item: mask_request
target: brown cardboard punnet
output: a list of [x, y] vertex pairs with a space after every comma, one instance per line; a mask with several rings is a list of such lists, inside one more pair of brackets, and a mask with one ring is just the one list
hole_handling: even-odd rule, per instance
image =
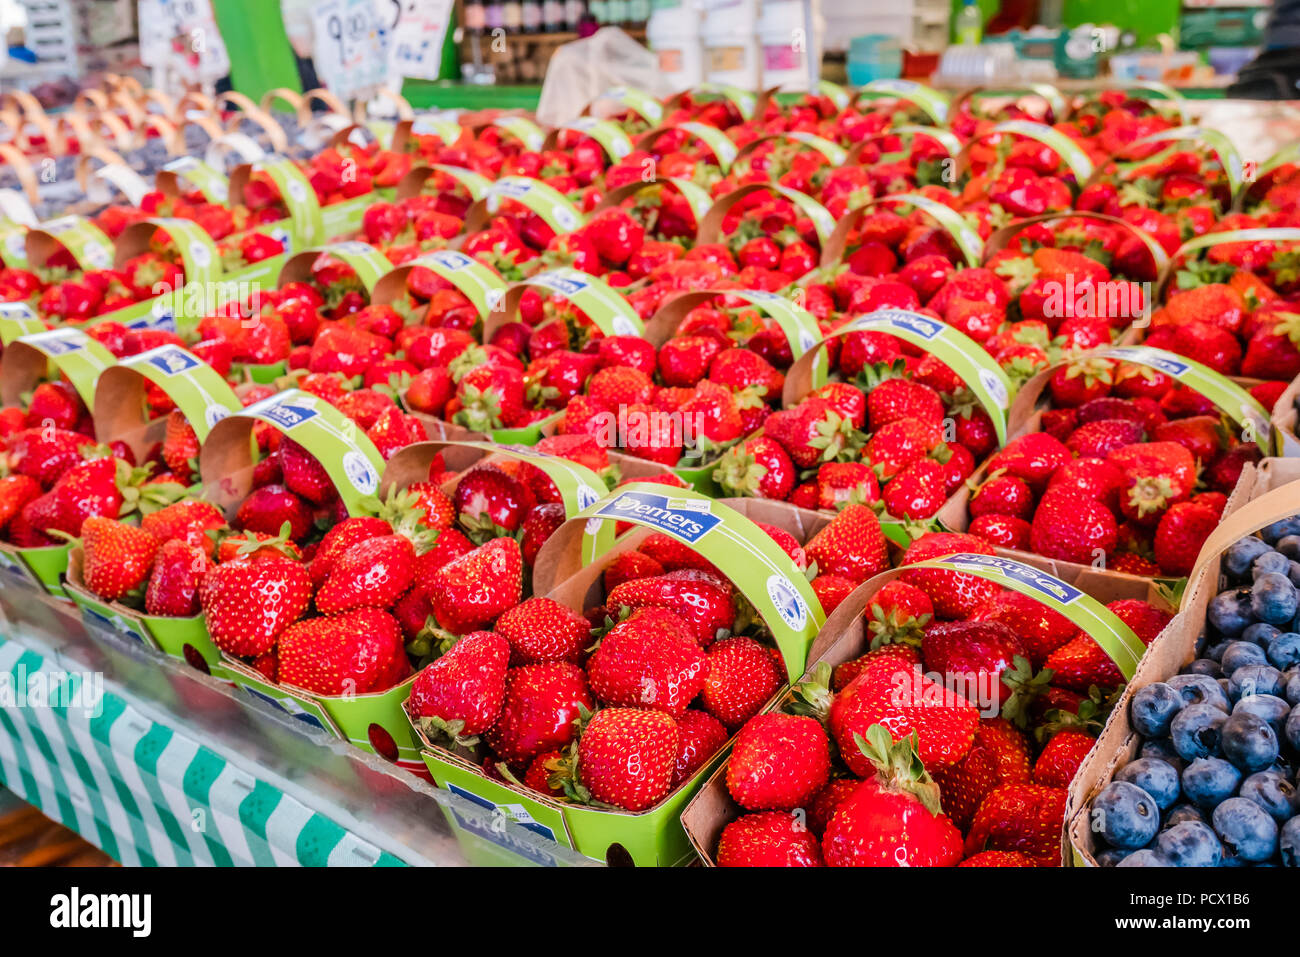
[[[861, 656], [870, 650], [871, 640], [863, 615], [876, 593], [886, 584], [902, 575], [903, 568], [895, 568], [874, 577], [858, 587], [830, 614], [810, 649], [807, 673], [823, 662], [833, 667]], [[714, 866], [718, 840], [725, 826], [745, 812], [731, 798], [725, 782], [726, 766], [725, 761], [705, 782], [683, 813], [682, 821], [692, 845], [706, 866]], [[1064, 569], [1057, 577], [1104, 603], [1124, 599], [1139, 599], [1172, 610], [1149, 581], [1105, 573], [1086, 567]], [[788, 689], [767, 710], [781, 710], [793, 701], [793, 691]]]
[[1100, 213], [1073, 210], [1063, 212], [1047, 213], [1018, 220], [993, 232], [984, 245], [985, 263], [996, 253], [1006, 248], [1016, 236], [1031, 225], [1079, 218], [1106, 223], [1123, 228], [1145, 245], [1151, 254], [1153, 266], [1153, 279], [1160, 277], [1168, 265], [1170, 258], [1161, 245], [1145, 230], [1120, 218]]
[[1279, 446], [1280, 454], [1286, 457], [1300, 457], [1300, 417], [1297, 413], [1296, 402], [1300, 395], [1300, 376], [1297, 376], [1279, 398], [1272, 411], [1272, 421]]
[[1091, 801], [1112, 779], [1116, 771], [1135, 758], [1143, 739], [1129, 724], [1128, 705], [1132, 696], [1144, 686], [1170, 678], [1195, 658], [1195, 647], [1204, 630], [1208, 603], [1220, 590], [1220, 557], [1229, 544], [1277, 520], [1300, 512], [1300, 473], [1300, 460], [1266, 459], [1257, 466], [1247, 464], [1225, 510], [1225, 519], [1204, 546], [1182, 600], [1180, 612], [1151, 646], [1110, 717], [1098, 741], [1072, 781], [1067, 809], [1065, 860], [1077, 866], [1095, 866], [1097, 846], [1090, 829], [1088, 812]]

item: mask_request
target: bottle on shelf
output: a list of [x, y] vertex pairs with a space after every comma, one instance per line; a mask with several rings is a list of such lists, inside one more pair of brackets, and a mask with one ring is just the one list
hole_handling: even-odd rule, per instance
[[463, 6], [463, 20], [462, 27], [467, 35], [481, 35], [485, 33], [487, 28], [486, 8], [483, 0], [466, 0]]
[[976, 0], [964, 0], [964, 4], [957, 17], [956, 34], [958, 45], [977, 45], [981, 42], [983, 27], [983, 14]]
[[522, 24], [523, 32], [527, 34], [537, 34], [543, 29], [543, 17], [542, 0], [522, 0]]
[[484, 0], [485, 8], [485, 29], [488, 34], [497, 29], [503, 29], [505, 24], [503, 0]]
[[508, 34], [517, 34], [522, 32], [523, 26], [522, 0], [505, 0], [503, 7], [503, 26]]
[[543, 31], [549, 33], [557, 33], [565, 31], [567, 25], [566, 18], [566, 6], [564, 0], [544, 0], [543, 7]]

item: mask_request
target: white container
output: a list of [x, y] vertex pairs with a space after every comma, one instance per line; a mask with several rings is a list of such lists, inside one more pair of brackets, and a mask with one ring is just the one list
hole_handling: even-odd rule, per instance
[[761, 81], [763, 88], [779, 87], [788, 90], [806, 91], [809, 87], [810, 74], [809, 63], [814, 64], [818, 75], [820, 70], [824, 25], [820, 15], [820, 4], [815, 1], [810, 5], [812, 16], [809, 22], [803, 0], [764, 0], [757, 26], [757, 31], [761, 52]]
[[735, 86], [748, 91], [758, 91], [761, 87], [760, 49], [756, 29], [756, 3], [752, 0], [724, 4], [715, 0], [706, 9], [702, 37], [705, 82]]
[[675, 6], [656, 8], [647, 22], [646, 33], [647, 44], [657, 56], [660, 71], [673, 92], [679, 92], [700, 85], [704, 80], [704, 55], [701, 40], [701, 13], [692, 3], [683, 3]]

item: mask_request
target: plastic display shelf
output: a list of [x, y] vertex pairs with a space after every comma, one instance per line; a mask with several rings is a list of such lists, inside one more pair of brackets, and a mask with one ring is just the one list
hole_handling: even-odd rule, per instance
[[438, 789], [372, 755], [315, 732], [226, 684], [109, 631], [84, 622], [76, 610], [0, 574], [0, 784], [125, 865], [415, 866], [481, 864], [574, 866], [595, 863], [514, 823], [505, 816]]

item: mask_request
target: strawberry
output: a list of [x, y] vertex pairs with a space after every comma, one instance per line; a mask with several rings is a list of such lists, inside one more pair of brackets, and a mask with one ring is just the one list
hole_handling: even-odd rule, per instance
[[679, 739], [679, 749], [672, 782], [674, 788], [688, 780], [726, 743], [728, 736], [726, 727], [714, 717], [703, 711], [695, 709], [688, 709], [676, 717]]
[[209, 554], [212, 550], [212, 538], [207, 534], [226, 527], [224, 516], [212, 503], [198, 499], [183, 499], [141, 517], [141, 527], [162, 543], [175, 539], [203, 547]]
[[324, 583], [336, 560], [353, 546], [370, 539], [391, 535], [393, 530], [388, 522], [374, 516], [360, 516], [348, 518], [330, 528], [320, 542], [308, 567], [314, 587], [319, 587]]
[[[428, 576], [419, 578], [434, 607], [434, 613], [440, 626], [455, 634], [464, 634], [491, 624], [506, 610], [518, 604], [523, 587], [523, 557], [514, 538], [496, 538], [438, 568]], [[438, 546], [451, 530], [446, 530], [439, 537]]]
[[[1001, 589], [995, 583], [960, 572], [942, 569], [917, 569], [903, 572], [899, 579], [918, 588], [929, 596], [933, 604], [936, 617], [946, 619], [961, 619], [967, 617], [990, 600]], [[901, 564], [907, 565], [939, 558], [957, 553], [994, 554], [992, 547], [985, 541], [970, 535], [942, 532], [930, 532], [916, 539], [904, 554]]]
[[407, 708], [426, 732], [437, 731], [444, 733], [463, 745], [469, 746], [469, 739], [486, 732], [496, 721], [504, 700], [510, 648], [505, 639], [490, 632], [473, 632], [461, 639], [448, 651], [418, 674], [412, 685]]
[[409, 588], [414, 578], [415, 550], [409, 539], [401, 535], [386, 534], [356, 542], [335, 557], [316, 596], [316, 606], [323, 614], [330, 615], [358, 608], [388, 608]]
[[1024, 854], [1017, 851], [983, 851], [966, 858], [957, 867], [1035, 867], [1034, 861]]
[[1012, 440], [990, 460], [988, 467], [990, 472], [1002, 469], [1011, 475], [1021, 478], [1034, 490], [1041, 490], [1055, 471], [1073, 458], [1069, 450], [1061, 441], [1045, 433], [1029, 433]]
[[197, 466], [200, 443], [194, 430], [180, 410], [174, 410], [169, 413], [166, 422], [164, 440], [161, 455], [168, 468], [186, 481], [190, 481], [198, 472]]
[[1182, 445], [1190, 451], [1199, 465], [1204, 466], [1213, 460], [1220, 452], [1222, 443], [1221, 420], [1216, 416], [1194, 416], [1158, 424], [1153, 431], [1152, 438], [1157, 441], [1170, 441]]
[[657, 366], [661, 383], [671, 387], [693, 387], [705, 377], [713, 360], [723, 349], [722, 342], [710, 336], [680, 335], [669, 340], [660, 347]]
[[41, 495], [42, 490], [40, 484], [33, 478], [23, 473], [0, 478], [0, 532], [2, 532], [27, 504]]
[[750, 718], [737, 734], [727, 766], [726, 783], [731, 796], [747, 810], [792, 810], [806, 805], [826, 785], [830, 770], [829, 742], [822, 724], [812, 717], [773, 713]]
[[903, 378], [888, 378], [871, 388], [867, 395], [868, 420], [871, 431], [876, 431], [891, 422], [906, 418], [911, 418], [941, 428], [945, 413], [942, 401], [938, 393], [926, 385]]
[[159, 544], [147, 531], [105, 517], [93, 516], [86, 519], [81, 528], [84, 553], [83, 580], [87, 589], [103, 599], [113, 601], [121, 599], [145, 583]]
[[1060, 491], [1071, 491], [1102, 503], [1113, 512], [1118, 506], [1119, 493], [1124, 484], [1124, 473], [1114, 463], [1101, 459], [1081, 459], [1067, 462], [1053, 474], [1047, 485], [1047, 492]]
[[1121, 491], [1119, 499], [1120, 508], [1124, 515], [1136, 521], [1154, 523], [1169, 506], [1190, 497], [1197, 478], [1195, 460], [1186, 447], [1175, 442], [1162, 441], [1131, 444], [1109, 452], [1106, 458], [1126, 473], [1125, 486]]
[[1026, 551], [1030, 549], [1031, 524], [1020, 518], [992, 513], [977, 517], [969, 525], [967, 532], [993, 545], [1004, 548]]
[[1021, 479], [1014, 476], [1003, 474], [994, 474], [985, 480], [970, 499], [969, 510], [972, 517], [993, 513], [1027, 519], [1033, 511], [1033, 495], [1027, 484]]
[[707, 650], [705, 679], [701, 700], [705, 710], [730, 728], [738, 728], [758, 711], [785, 682], [785, 675], [781, 672], [768, 649], [749, 638], [738, 636], [717, 641]]
[[1220, 516], [1209, 506], [1189, 501], [1173, 505], [1162, 515], [1157, 526], [1154, 540], [1156, 561], [1162, 573], [1171, 576], [1184, 576], [1190, 573], [1203, 544], [1220, 522]]
[[744, 815], [728, 823], [719, 837], [716, 859], [718, 867], [823, 867], [822, 853], [817, 837], [791, 814], [775, 811], [770, 811]]
[[890, 567], [886, 541], [878, 519], [870, 507], [864, 505], [850, 504], [804, 546], [809, 562], [815, 562], [820, 573], [840, 576], [858, 584]]
[[997, 787], [985, 797], [974, 817], [965, 842], [965, 854], [970, 856], [985, 850], [1017, 851], [1026, 855], [1038, 866], [1061, 866], [1061, 838], [1067, 794], [1067, 790], [1026, 783], [1008, 783]]
[[823, 838], [823, 853], [828, 866], [954, 866], [962, 856], [961, 834], [948, 817], [941, 813], [939, 790], [917, 757], [915, 733], [896, 743], [885, 726], [873, 725], [857, 736], [854, 749], [867, 764], [869, 777], [838, 805], [827, 824]]
[[829, 616], [834, 610], [857, 586], [856, 582], [838, 575], [826, 574], [819, 574], [811, 580], [810, 586], [818, 599], [825, 614]]
[[353, 608], [341, 614], [309, 619], [290, 625], [279, 637], [276, 645], [279, 681], [321, 695], [362, 694], [388, 689], [392, 675], [409, 673], [401, 628], [392, 616], [376, 607]]
[[458, 483], [452, 497], [452, 503], [460, 522], [472, 539], [513, 532], [519, 529], [527, 512], [533, 506], [532, 497], [519, 481], [495, 465], [478, 465], [464, 474]]
[[563, 505], [558, 503], [546, 503], [534, 507], [526, 514], [519, 533], [522, 559], [530, 568], [535, 565], [539, 552], [544, 544], [566, 519], [565, 509]]
[[796, 408], [773, 413], [764, 423], [764, 434], [779, 443], [787, 452], [794, 464], [802, 468], [811, 468], [822, 462], [834, 461], [851, 452], [854, 442], [854, 434], [851, 423], [836, 412], [825, 399], [814, 397], [802, 401]]
[[255, 561], [236, 561], [218, 565], [206, 572], [200, 586], [200, 600], [205, 613], [208, 631], [220, 649], [235, 656], [250, 657], [265, 653], [273, 647], [281, 633], [303, 614], [311, 600], [311, 580], [302, 563], [285, 558], [268, 557]]
[[621, 707], [640, 707], [663, 711], [677, 718], [704, 686], [705, 657], [686, 622], [667, 610], [658, 608], [640, 608], [605, 634], [587, 666], [592, 691], [603, 704]]
[[760, 435], [726, 451], [712, 474], [726, 496], [750, 496], [782, 500], [787, 499], [794, 486], [797, 474], [794, 464], [782, 445], [768, 436]]
[[74, 430], [86, 412], [85, 405], [70, 383], [62, 381], [40, 383], [36, 386], [27, 405], [26, 422], [28, 427], [49, 429]]
[[572, 741], [576, 733], [576, 724], [581, 712], [595, 707], [584, 672], [578, 666], [565, 662], [547, 662], [507, 670], [505, 689], [499, 716], [486, 733], [487, 744], [502, 759], [513, 766], [524, 766], [539, 753], [563, 748]]
[[1015, 631], [1001, 622], [987, 621], [934, 623], [925, 629], [921, 650], [926, 669], [944, 676], [946, 685], [955, 689], [983, 711], [1000, 707], [1011, 691], [1003, 681], [1003, 674], [1015, 668], [1015, 659], [1025, 657], [1026, 649]]
[[536, 755], [529, 764], [523, 779], [524, 786], [549, 797], [560, 798], [566, 797], [563, 788], [551, 785], [551, 780], [563, 766], [564, 754], [557, 749]]
[[[1082, 632], [1076, 632], [1076, 636], [1047, 656], [1045, 666], [1053, 672], [1052, 683], [1065, 689], [1084, 693], [1094, 684], [1103, 690], [1113, 688], [1121, 683], [1122, 677], [1117, 667], [1091, 637]], [[1169, 621], [1171, 616], [1146, 602], [1134, 600], [1120, 600], [1106, 606], [1124, 621], [1144, 644], [1150, 644]]]
[[495, 628], [496, 632], [508, 641], [510, 648], [510, 661], [513, 666], [548, 661], [564, 661], [579, 663], [590, 641], [590, 629], [584, 617], [549, 598], [533, 597], [505, 611], [498, 619]]
[[1031, 548], [1037, 553], [1046, 557], [1083, 564], [1091, 564], [1103, 559], [1116, 549], [1118, 538], [1118, 527], [1113, 514], [1101, 503], [1073, 492], [1061, 490], [1043, 496], [1035, 512], [1031, 527]]
[[976, 729], [972, 746], [965, 756], [954, 765], [934, 770], [934, 777], [941, 790], [943, 809], [961, 830], [967, 830], [979, 806], [990, 791], [1005, 783], [1029, 783], [1031, 773], [1029, 747], [1024, 734], [1008, 721], [1001, 718], [983, 718]]
[[885, 483], [914, 463], [922, 461], [933, 450], [939, 458], [946, 447], [941, 444], [942, 433], [935, 425], [910, 417], [906, 417], [889, 422], [877, 429], [868, 441], [863, 454], [879, 479]]
[[670, 792], [678, 747], [678, 734], [675, 721], [667, 713], [626, 708], [605, 708], [595, 713], [582, 730], [575, 749], [577, 781], [573, 785], [574, 795], [585, 802], [597, 801], [635, 813], [657, 805]]
[[1067, 448], [1081, 459], [1095, 458], [1103, 459], [1110, 451], [1141, 440], [1144, 435], [1141, 423], [1126, 419], [1102, 419], [1081, 424], [1069, 437], [1066, 441]]
[[886, 509], [890, 515], [904, 519], [927, 519], [936, 514], [947, 500], [945, 467], [933, 459], [925, 458], [910, 464], [886, 485], [883, 494]]
[[654, 532], [643, 539], [637, 550], [659, 562], [666, 571], [682, 569], [699, 569], [719, 574], [712, 564], [679, 540], [663, 533]]
[[834, 511], [848, 504], [870, 504], [880, 499], [880, 491], [877, 476], [870, 465], [864, 462], [831, 462], [822, 464], [817, 471], [818, 508]]
[[814, 797], [807, 807], [807, 829], [819, 838], [824, 834], [826, 826], [834, 813], [843, 802], [855, 793], [861, 783], [857, 778], [849, 777], [832, 778]]
[[998, 622], [1010, 628], [1018, 637], [1025, 649], [1024, 653], [1033, 667], [1040, 668], [1050, 653], [1070, 641], [1077, 632], [1077, 628], [1062, 615], [1030, 597], [1015, 591], [1005, 590], [998, 593], [990, 602], [974, 612], [969, 620], [973, 622]]
[[207, 571], [213, 566], [207, 550], [203, 547], [180, 539], [172, 539], [163, 543], [156, 553], [150, 573], [144, 604], [146, 612], [151, 615], [175, 617], [190, 617], [198, 614], [201, 609], [198, 594], [200, 584]]
[[872, 637], [871, 642], [873, 649], [892, 643], [919, 645], [923, 629], [933, 619], [933, 605], [929, 597], [921, 590], [898, 580], [887, 582], [872, 598], [867, 610], [869, 617], [867, 628]]
[[1096, 738], [1082, 730], [1065, 728], [1059, 731], [1050, 738], [1035, 762], [1032, 775], [1033, 783], [1054, 788], [1067, 789], [1083, 761], [1096, 743]]
[[243, 530], [274, 536], [280, 533], [284, 525], [288, 523], [288, 537], [296, 541], [305, 538], [312, 529], [314, 522], [312, 511], [305, 501], [281, 484], [271, 484], [253, 490], [241, 504], [236, 512], [236, 525]]
[[304, 447], [286, 437], [280, 441], [279, 456], [284, 485], [292, 492], [313, 505], [320, 506], [329, 504], [337, 498], [337, 492], [325, 468]]
[[707, 577], [691, 578], [672, 577], [667, 573], [661, 576], [634, 580], [619, 585], [607, 595], [606, 603], [611, 609], [656, 607], [672, 611], [684, 622], [699, 645], [706, 648], [720, 637], [726, 637], [735, 624], [736, 611], [727, 589]]

